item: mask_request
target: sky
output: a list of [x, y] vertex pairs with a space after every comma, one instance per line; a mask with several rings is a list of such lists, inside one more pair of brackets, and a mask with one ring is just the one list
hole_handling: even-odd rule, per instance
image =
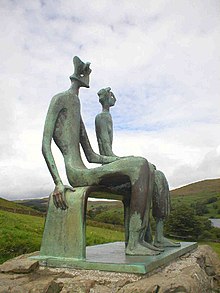
[[[41, 152], [42, 135], [46, 114], [51, 98], [56, 94], [68, 89], [70, 85], [69, 77], [73, 72], [72, 58], [77, 55], [85, 62], [91, 62], [91, 78], [90, 89], [82, 88], [80, 92], [81, 108], [82, 114], [93, 149], [98, 153], [94, 123], [95, 116], [101, 111], [97, 93], [100, 89], [110, 86], [117, 99], [115, 106], [111, 110], [114, 126], [113, 150], [119, 156], [135, 155], [144, 157], [165, 173], [171, 189], [201, 180], [220, 177], [220, 51], [220, 0], [214, 0], [131, 0], [127, 1], [105, 0], [64, 0], [60, 1], [18, 0], [0, 0], [1, 38], [0, 54], [1, 58], [0, 77], [1, 106], [0, 122], [1, 126], [0, 145], [0, 197], [15, 199], [39, 197], [47, 196], [55, 187]], [[64, 183], [68, 184], [62, 157], [54, 144], [53, 151], [59, 171]]]

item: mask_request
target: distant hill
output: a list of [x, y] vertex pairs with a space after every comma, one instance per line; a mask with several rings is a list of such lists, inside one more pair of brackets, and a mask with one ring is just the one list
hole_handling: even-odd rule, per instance
[[[47, 198], [37, 199], [18, 200], [14, 201], [14, 202], [23, 206], [30, 207], [33, 209], [35, 209], [43, 213], [46, 213], [47, 211], [49, 197], [45, 197]], [[94, 208], [99, 208], [100, 206], [104, 207], [103, 206], [113, 207], [112, 206], [116, 207], [117, 206], [121, 206], [121, 202], [115, 201], [100, 201], [98, 198], [96, 201], [92, 201], [88, 200], [88, 205], [87, 209]]]
[[14, 203], [16, 202], [5, 200], [7, 199], [0, 198], [0, 210], [2, 210], [17, 213], [22, 214], [26, 214], [38, 216], [42, 216], [42, 214], [41, 212], [37, 210], [26, 206], [22, 204]]
[[46, 213], [48, 204], [48, 199], [49, 199], [47, 196], [46, 198], [36, 199], [19, 200], [14, 201], [15, 203], [31, 208], [39, 211], [43, 213]]
[[[171, 195], [173, 203], [177, 202], [181, 203], [181, 202], [190, 204], [196, 201], [204, 201], [212, 197], [217, 196], [217, 207], [214, 211], [210, 205], [208, 207], [210, 211], [210, 215], [214, 215], [214, 217], [220, 217], [215, 215], [220, 208], [220, 178], [218, 179], [213, 179], [205, 180], [189, 184], [185, 186], [175, 189], [171, 191]], [[48, 201], [48, 197], [41, 199], [31, 199], [15, 201], [18, 204], [33, 208], [41, 212], [46, 213], [47, 209]], [[111, 207], [112, 205], [115, 206], [117, 202], [107, 202], [109, 201], [104, 202], [97, 199], [97, 201], [88, 201], [88, 209], [95, 208], [99, 206], [107, 206]]]
[[197, 215], [203, 215], [209, 218], [220, 218], [220, 179], [208, 179], [210, 180], [205, 180], [193, 183], [171, 191], [172, 206], [186, 204], [194, 207], [196, 211]]
[[208, 196], [213, 196], [220, 193], [220, 178], [216, 179], [210, 179], [197, 182], [175, 189], [171, 191], [171, 196], [184, 196], [199, 195], [203, 194], [204, 196], [205, 194]]

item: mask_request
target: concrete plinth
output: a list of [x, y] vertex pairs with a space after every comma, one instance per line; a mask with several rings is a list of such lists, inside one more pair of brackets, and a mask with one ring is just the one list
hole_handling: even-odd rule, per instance
[[182, 242], [180, 247], [170, 248], [166, 248], [166, 250], [160, 254], [155, 256], [129, 256], [125, 255], [125, 249], [124, 242], [115, 242], [113, 243], [104, 244], [100, 245], [92, 246], [86, 248], [86, 259], [82, 260], [71, 258], [56, 257], [44, 256], [37, 256], [31, 257], [40, 261], [40, 265], [44, 266], [55, 267], [65, 267], [81, 269], [92, 269], [106, 271], [123, 272], [132, 273], [136, 273], [145, 274], [163, 265], [168, 264], [172, 261], [190, 251], [198, 247], [196, 242]]

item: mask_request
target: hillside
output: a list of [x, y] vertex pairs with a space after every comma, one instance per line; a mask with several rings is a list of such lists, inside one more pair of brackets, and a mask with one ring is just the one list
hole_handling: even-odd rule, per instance
[[211, 179], [209, 180], [205, 180], [198, 182], [193, 183], [171, 191], [172, 206], [184, 204], [186, 204], [194, 208], [196, 212], [196, 214], [201, 216], [205, 216], [209, 218], [220, 218], [220, 179]]
[[[36, 199], [17, 200], [13, 202], [15, 203], [24, 206], [29, 207], [33, 209], [35, 209], [43, 213], [46, 213], [48, 204], [49, 197], [44, 197], [46, 198]], [[89, 198], [87, 208], [90, 209], [91, 207], [94, 208], [99, 208], [100, 206], [105, 207], [105, 206], [109, 208], [113, 206], [121, 206], [121, 202], [119, 201], [100, 201], [98, 197], [97, 200], [93, 201], [92, 202]]]
[[[220, 178], [218, 179], [213, 179], [205, 180], [193, 183], [173, 190], [171, 190], [171, 196], [174, 198], [179, 196], [182, 197], [189, 196], [193, 197], [195, 196], [199, 198], [204, 196], [208, 198], [208, 197], [213, 196], [220, 194]], [[42, 199], [36, 199], [18, 200], [14, 202], [17, 203], [45, 212], [47, 208], [48, 198], [44, 198]], [[97, 201], [91, 202], [93, 201], [89, 201], [89, 207], [92, 205], [113, 205], [117, 202], [107, 202], [99, 201], [97, 198]]]
[[48, 204], [48, 196], [47, 198], [35, 199], [19, 200], [14, 201], [15, 203], [31, 208], [39, 211], [43, 213], [46, 213]]
[[27, 214], [31, 215], [42, 216], [42, 213], [36, 210], [26, 206], [22, 204], [14, 203], [16, 202], [5, 200], [7, 199], [0, 198], [0, 210], [8, 211], [10, 212], [22, 214]]
[[[38, 216], [43, 214], [35, 209], [46, 211], [48, 198], [40, 199], [32, 199], [13, 202], [0, 198], [0, 263], [7, 259], [19, 254], [33, 251], [39, 249], [40, 244], [43, 231], [44, 218]], [[123, 225], [124, 223], [123, 206], [121, 201], [88, 201], [87, 214], [87, 245], [122, 240], [124, 239]], [[199, 219], [205, 221], [206, 218], [220, 218], [220, 179], [213, 179], [194, 183], [171, 191], [173, 211], [175, 211], [175, 205], [180, 205], [185, 204], [194, 209], [197, 214]], [[209, 242], [219, 240], [219, 235], [218, 228], [211, 228], [207, 226], [203, 232], [204, 238], [200, 239], [206, 239], [219, 254], [219, 243]], [[152, 228], [154, 232], [154, 222], [152, 218]], [[35, 218], [33, 215], [39, 215]], [[30, 208], [31, 205], [34, 209]]]
[[186, 196], [200, 194], [200, 195], [203, 194], [209, 196], [215, 195], [220, 193], [220, 178], [216, 179], [210, 179], [197, 182], [178, 188], [171, 191], [171, 196]]
[[[205, 180], [193, 183], [173, 190], [171, 192], [172, 202], [174, 206], [177, 203], [185, 203], [190, 205], [196, 202], [204, 203], [207, 207], [208, 211], [206, 213], [208, 217], [216, 218], [220, 218], [220, 178], [218, 179], [213, 179]], [[36, 199], [18, 200], [13, 203], [9, 201], [1, 199], [0, 204], [0, 209], [9, 210], [17, 210], [23, 213], [29, 213], [34, 215], [37, 211], [45, 214], [47, 210], [48, 198]], [[121, 209], [122, 207], [121, 202], [113, 201], [100, 201], [98, 198], [97, 201], [88, 201], [88, 205], [87, 210], [92, 210], [92, 214], [109, 209]]]
[[[33, 252], [39, 250], [43, 232], [44, 224], [44, 218], [30, 215], [16, 214], [9, 212], [0, 210], [0, 264], [6, 260], [16, 256], [20, 254]], [[87, 245], [91, 245], [124, 240], [124, 233], [120, 231], [109, 229], [104, 228], [106, 227], [95, 227], [87, 226], [86, 233], [86, 239]]]

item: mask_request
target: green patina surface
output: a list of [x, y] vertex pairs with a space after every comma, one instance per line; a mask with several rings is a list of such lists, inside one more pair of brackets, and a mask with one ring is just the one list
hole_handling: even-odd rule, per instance
[[52, 198], [50, 198], [48, 211], [44, 229], [43, 237], [40, 252], [40, 256], [48, 256], [72, 258], [83, 259], [85, 258], [85, 249], [86, 245], [85, 234], [85, 222], [83, 218], [84, 213], [85, 199], [85, 194], [88, 188], [83, 187], [81, 188], [77, 188], [74, 192], [69, 190], [65, 194], [68, 205], [68, 209], [63, 210], [61, 209], [57, 209], [54, 204]]
[[[41, 250], [41, 255], [66, 256], [71, 255], [79, 259], [83, 259], [85, 254], [85, 235], [84, 231], [85, 227], [84, 211], [86, 198], [80, 188], [86, 188], [89, 186], [98, 186], [102, 185], [114, 187], [122, 185], [126, 183], [130, 183], [130, 192], [125, 195], [129, 200], [129, 214], [126, 221], [126, 242], [131, 240], [132, 254], [135, 254], [136, 248], [142, 246], [141, 250], [143, 255], [154, 254], [154, 249], [152, 246], [152, 252], [142, 244], [144, 235], [143, 230], [147, 230], [149, 221], [150, 209], [153, 187], [153, 173], [146, 159], [139, 157], [129, 157], [121, 158], [111, 155], [106, 156], [95, 153], [92, 148], [81, 116], [80, 109], [79, 91], [81, 87], [89, 88], [90, 75], [91, 71], [90, 67], [90, 63], [84, 63], [76, 55], [73, 59], [74, 69], [74, 74], [70, 76], [71, 84], [70, 88], [66, 91], [55, 95], [51, 100], [45, 122], [42, 146], [42, 152], [52, 177], [55, 184], [55, 188], [51, 196], [54, 200], [50, 203]], [[52, 139], [56, 143], [62, 154], [64, 159], [66, 174], [71, 187], [66, 188], [63, 183], [58, 171], [51, 147]], [[104, 112], [108, 112], [109, 99], [113, 106], [115, 100], [113, 93], [110, 92], [110, 88], [105, 88], [104, 94], [99, 92], [101, 100], [103, 101]], [[102, 166], [90, 169], [86, 167], [82, 159], [80, 151], [81, 146], [88, 162], [102, 164]], [[131, 227], [130, 216], [135, 213], [139, 213], [141, 219], [136, 231]], [[77, 199], [72, 206], [72, 198], [67, 199], [70, 190], [76, 187], [80, 189], [72, 196]], [[68, 236], [72, 230], [75, 225], [73, 236]], [[105, 102], [106, 92], [108, 97], [108, 103]], [[111, 128], [111, 118], [107, 126]], [[131, 229], [132, 235], [128, 235]], [[106, 140], [107, 136], [103, 138]]]
[[[45, 223], [43, 236], [41, 246], [40, 252], [40, 256], [48, 256], [80, 259], [85, 259], [86, 251], [86, 211], [87, 199], [92, 193], [92, 196], [96, 196], [93, 192], [100, 189], [100, 187], [92, 187], [78, 187], [73, 190], [67, 189], [65, 193], [66, 202], [68, 205], [68, 209], [57, 209], [54, 204], [52, 194], [50, 197], [47, 215]], [[108, 199], [121, 199], [122, 197], [116, 194], [108, 193]]]
[[[73, 59], [74, 73], [70, 76], [71, 84], [70, 88], [66, 91], [58, 94], [53, 97], [50, 104], [45, 122], [42, 146], [42, 151], [56, 188], [51, 195], [40, 252], [40, 256], [46, 259], [61, 260], [74, 259], [83, 264], [86, 256], [85, 226], [86, 222], [85, 214], [87, 199], [90, 193], [101, 186], [107, 186], [110, 191], [119, 186], [129, 185], [128, 191], [122, 194], [125, 210], [126, 249], [123, 254], [149, 256], [160, 254], [161, 250], [152, 245], [149, 226], [150, 210], [154, 188], [155, 169], [145, 158], [137, 157], [116, 157], [112, 151], [112, 141], [113, 137], [111, 116], [109, 112], [109, 107], [113, 106], [116, 100], [110, 88], [101, 89], [98, 93], [103, 110], [96, 120], [96, 130], [106, 119], [106, 128], [104, 132], [98, 129], [100, 154], [95, 153], [92, 148], [81, 115], [80, 108], [79, 91], [81, 87], [89, 88], [90, 75], [91, 71], [89, 62], [84, 63], [76, 55]], [[71, 187], [65, 186], [62, 181], [50, 146], [53, 139], [63, 155], [68, 180]], [[162, 216], [157, 213], [156, 217], [163, 218], [163, 208], [166, 209], [163, 199], [167, 202], [166, 192], [168, 188], [164, 192], [159, 191], [157, 201]], [[90, 169], [85, 166], [80, 153], [81, 146], [88, 162], [102, 164], [102, 166]], [[162, 238], [162, 229], [157, 229], [159, 234], [158, 241], [162, 247], [165, 242]], [[158, 185], [158, 189], [165, 186], [164, 184]], [[161, 183], [164, 176], [158, 178]]]
[[[179, 246], [179, 244], [171, 241], [164, 237], [163, 229], [164, 227], [164, 221], [170, 212], [170, 199], [169, 186], [165, 176], [161, 171], [157, 170], [155, 165], [149, 163], [150, 170], [154, 175], [154, 185], [151, 191], [153, 195], [152, 198], [152, 214], [156, 221], [156, 225], [154, 241], [154, 245], [161, 248], [171, 246]], [[102, 106], [102, 112], [97, 115], [95, 119], [95, 124], [97, 140], [100, 154], [108, 156], [115, 156], [112, 149], [113, 137], [113, 124], [112, 117], [110, 113], [110, 108], [115, 105], [116, 99], [110, 87], [102, 89], [97, 93], [99, 97], [99, 101]], [[141, 216], [136, 213], [129, 219], [130, 211], [129, 202], [125, 207], [125, 218], [127, 222], [125, 222], [126, 242], [128, 244], [129, 234], [129, 221], [130, 219], [130, 226], [134, 231], [134, 227], [136, 227], [136, 231], [141, 231], [140, 227], [142, 226]], [[141, 249], [145, 255], [146, 253], [145, 249], [141, 248], [137, 241], [134, 243], [133, 239], [131, 239], [135, 235], [137, 240], [139, 236], [135, 233], [130, 233], [130, 239], [129, 247], [132, 248], [131, 254], [133, 254], [134, 247], [137, 246], [139, 247], [135, 249], [136, 253], [141, 253]], [[148, 227], [145, 231], [145, 235], [141, 235], [145, 242], [149, 243], [153, 242], [150, 225]], [[130, 254], [129, 248], [126, 252]]]

